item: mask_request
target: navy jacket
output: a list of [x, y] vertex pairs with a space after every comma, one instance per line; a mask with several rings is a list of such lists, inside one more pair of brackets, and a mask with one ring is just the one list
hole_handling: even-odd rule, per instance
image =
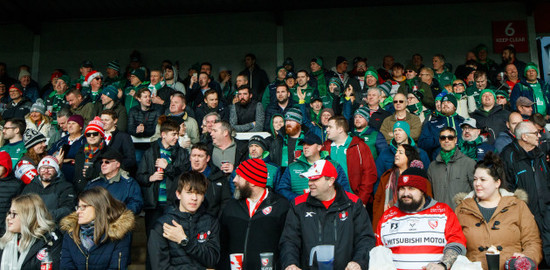
[[113, 178], [111, 183], [107, 180], [103, 174], [87, 183], [85, 190], [87, 190], [97, 186], [101, 186], [108, 190], [113, 197], [118, 200], [126, 204], [126, 207], [130, 210], [136, 215], [140, 213], [143, 206], [143, 200], [140, 187], [136, 180], [131, 177], [126, 171], [120, 170], [118, 175]]

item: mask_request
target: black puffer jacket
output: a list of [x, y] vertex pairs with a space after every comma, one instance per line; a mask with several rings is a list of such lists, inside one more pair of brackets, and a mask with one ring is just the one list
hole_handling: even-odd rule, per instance
[[62, 218], [73, 212], [76, 201], [75, 191], [73, 185], [65, 180], [64, 175], [59, 175], [46, 187], [44, 187], [38, 175], [27, 185], [23, 188], [22, 194], [34, 193], [39, 195], [45, 203], [46, 207], [51, 214], [56, 223], [58, 224]]
[[[160, 149], [161, 139], [156, 141], [151, 143], [151, 147], [144, 153], [136, 175], [136, 179], [142, 188], [143, 199], [144, 203], [143, 209], [145, 210], [157, 208], [160, 181], [150, 182], [148, 178], [156, 172], [155, 162], [160, 156]], [[171, 162], [164, 171], [164, 176], [166, 179], [167, 203], [172, 204], [177, 201], [176, 194], [178, 178], [181, 174], [190, 170], [189, 153], [177, 144], [170, 148], [171, 154]]]
[[[158, 117], [162, 114], [163, 108], [159, 106], [155, 105], [151, 106], [148, 111], [143, 111], [139, 105], [133, 107], [129, 110], [128, 117], [128, 126], [127, 131], [130, 135], [138, 137], [149, 137], [155, 134]], [[140, 133], [136, 133], [136, 128], [141, 124], [145, 126], [144, 132]]]
[[135, 171], [137, 165], [134, 145], [130, 135], [128, 133], [121, 131], [117, 129], [111, 133], [112, 138], [108, 146], [112, 149], [117, 151], [123, 156], [122, 165], [121, 163], [123, 169], [129, 172]]
[[[52, 262], [52, 270], [56, 270], [60, 269], [60, 256], [62, 245], [62, 235], [58, 230], [45, 234], [45, 238], [38, 238], [30, 248], [25, 258], [21, 267], [21, 270], [36, 270], [41, 268], [41, 261], [37, 258], [39, 253], [47, 252], [48, 256]], [[3, 250], [0, 250], [0, 262], [3, 255]]]
[[33, 104], [28, 98], [24, 97], [22, 97], [22, 99], [19, 103], [15, 104], [11, 102], [7, 104], [6, 108], [2, 114], [2, 118], [5, 120], [13, 119], [15, 118], [20, 119], [24, 119], [26, 115], [30, 112], [30, 109]]
[[20, 180], [15, 177], [11, 172], [11, 165], [8, 171], [8, 176], [0, 179], [0, 222], [0, 235], [3, 235], [5, 231], [5, 221], [8, 210], [9, 211], [11, 204], [11, 200], [15, 197], [19, 195], [24, 187], [24, 183]]
[[[151, 263], [152, 269], [166, 270], [187, 269], [199, 269], [214, 268], [220, 257], [219, 226], [218, 221], [206, 212], [205, 208], [201, 207], [195, 214], [180, 211], [175, 208], [171, 207], [167, 210], [166, 214], [159, 218], [150, 234], [148, 242], [148, 249], [150, 253]], [[181, 225], [190, 242], [185, 246], [180, 245], [163, 237], [163, 224], [166, 223], [172, 225], [173, 220]]]
[[490, 134], [487, 138], [489, 144], [493, 144], [497, 136], [502, 132], [508, 130], [506, 123], [511, 112], [504, 110], [502, 106], [495, 105], [489, 112], [482, 111], [478, 109], [474, 111], [470, 116], [475, 119], [477, 123], [477, 128], [486, 128], [486, 131]]
[[223, 172], [218, 168], [211, 163], [209, 166], [211, 170], [209, 176], [207, 177], [209, 181], [208, 187], [205, 196], [205, 203], [207, 207], [207, 213], [208, 213], [215, 217], [218, 217], [225, 204], [232, 198], [231, 191], [228, 180], [228, 175]]

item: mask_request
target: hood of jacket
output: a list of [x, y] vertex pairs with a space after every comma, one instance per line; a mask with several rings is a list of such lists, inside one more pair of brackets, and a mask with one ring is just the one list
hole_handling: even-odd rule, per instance
[[[514, 196], [519, 199], [525, 202], [526, 204], [528, 201], [528, 196], [527, 192], [521, 189], [518, 189], [514, 192], [513, 193], [505, 189], [500, 188], [499, 191], [502, 197], [510, 197]], [[472, 191], [468, 193], [463, 192], [459, 193], [458, 193], [454, 196], [453, 201], [454, 201], [456, 205], [458, 205], [464, 201], [466, 199], [473, 198], [471, 199], [475, 198], [475, 191]]]
[[[135, 221], [134, 214], [129, 210], [125, 210], [119, 218], [110, 224], [108, 230], [107, 235], [111, 241], [115, 241], [123, 239], [125, 235], [133, 229], [135, 225]], [[78, 212], [74, 212], [61, 220], [60, 225], [61, 230], [65, 231], [71, 235], [78, 227]]]

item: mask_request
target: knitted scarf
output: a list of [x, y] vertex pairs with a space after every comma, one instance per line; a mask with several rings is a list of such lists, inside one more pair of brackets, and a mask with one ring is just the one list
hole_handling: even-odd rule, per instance
[[152, 92], [150, 93], [154, 96], [158, 95], [157, 91], [166, 85], [165, 81], [164, 80], [154, 85], [149, 84], [148, 89]]
[[441, 149], [440, 153], [442, 160], [446, 163], [444, 164], [448, 164], [448, 163], [455, 153], [456, 151], [456, 147], [454, 148], [448, 152]]
[[81, 225], [80, 228], [80, 240], [82, 244], [86, 249], [86, 250], [90, 250], [94, 245], [94, 225], [93, 221], [89, 224]]
[[86, 143], [84, 148], [85, 162], [90, 162], [94, 157], [98, 155], [101, 149], [103, 149], [104, 145], [104, 141], [102, 140], [99, 145], [98, 147], [94, 147]]
[[477, 161], [477, 148], [483, 141], [481, 136], [477, 136], [479, 137], [476, 140], [472, 141], [465, 141], [461, 140], [458, 144], [458, 147], [462, 153], [471, 158]]
[[320, 96], [324, 96], [326, 93], [327, 89], [325, 77], [323, 69], [318, 70], [320, 71], [314, 72], [311, 74], [317, 78], [318, 85], [317, 86], [317, 87]]
[[30, 249], [35, 242], [34, 238], [26, 250], [22, 250], [19, 254], [18, 245], [19, 238], [19, 234], [15, 236], [7, 243], [3, 250], [2, 259], [0, 265], [0, 269], [5, 270], [20, 270], [25, 259]]
[[408, 105], [407, 108], [409, 112], [417, 116], [418, 116], [422, 113], [423, 109], [423, 106], [421, 102], [419, 102], [417, 103], [412, 105]]

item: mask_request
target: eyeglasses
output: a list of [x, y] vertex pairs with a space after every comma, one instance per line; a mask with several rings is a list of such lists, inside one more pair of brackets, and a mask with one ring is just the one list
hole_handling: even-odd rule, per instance
[[393, 103], [395, 104], [399, 103], [403, 103], [406, 101], [402, 100], [394, 100]]
[[412, 73], [416, 71], [413, 70], [406, 70], [406, 73]]
[[39, 168], [39, 171], [54, 170], [55, 170], [55, 168], [50, 166], [43, 166]]
[[99, 136], [99, 132], [88, 132], [90, 133], [86, 133], [85, 136], [88, 137], [92, 137]]
[[102, 159], [101, 164], [105, 164], [108, 165], [115, 162], [117, 160], [103, 160]]
[[8, 211], [7, 213], [7, 217], [12, 218], [10, 219], [14, 219], [18, 214], [16, 212], [12, 211]]
[[538, 136], [536, 137], [541, 136], [541, 133], [538, 131], [534, 131], [536, 132], [527, 132], [524, 134], [530, 134]]
[[85, 211], [87, 207], [94, 207], [90, 205], [77, 205], [79, 206], [75, 206], [75, 210], [78, 211]]
[[453, 87], [458, 86], [465, 86], [461, 83], [456, 83], [452, 84]]
[[451, 141], [455, 139], [457, 137], [454, 135], [450, 135], [446, 136], [444, 135], [440, 135], [439, 138], [440, 141], [444, 141], [447, 140]]

